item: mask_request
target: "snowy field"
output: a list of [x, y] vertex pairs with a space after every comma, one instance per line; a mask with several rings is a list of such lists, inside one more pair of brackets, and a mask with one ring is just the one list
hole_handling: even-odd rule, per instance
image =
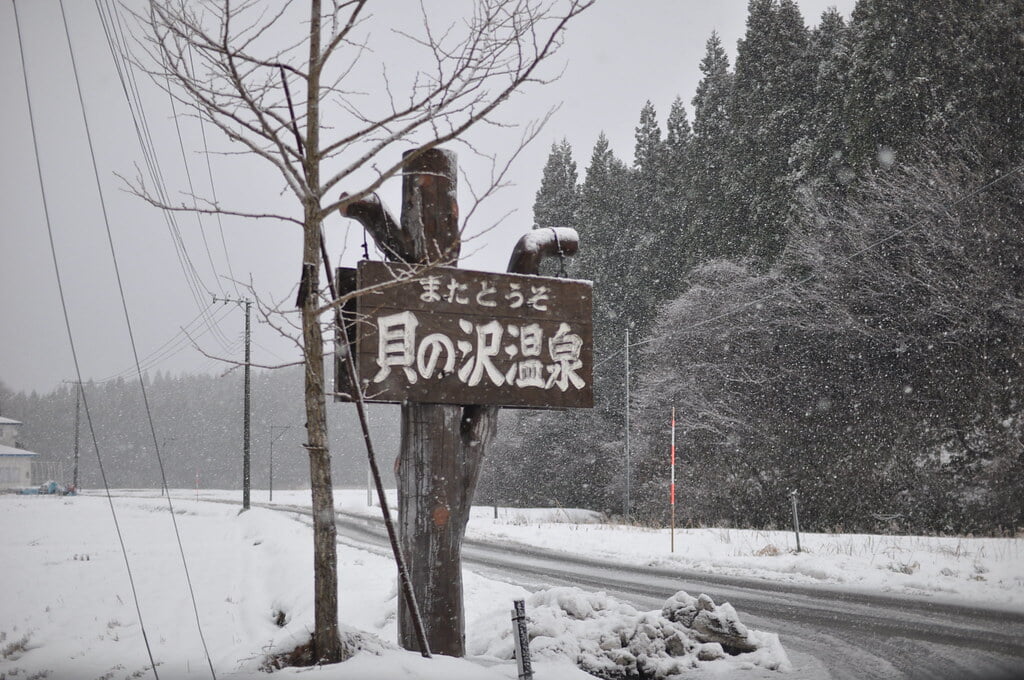
[[[0, 678], [77, 678], [110, 680], [151, 676], [138, 610], [162, 679], [211, 677], [166, 502], [146, 491], [113, 499], [139, 598], [137, 612], [107, 499], [90, 495], [76, 498], [0, 496], [0, 525], [5, 546], [0, 555]], [[631, 651], [617, 641], [640, 630], [674, 651], [675, 657], [652, 658], [667, 674], [685, 669], [687, 677], [734, 675], [761, 678], [790, 668], [786, 655], [771, 632], [748, 631], [753, 651], [737, 656], [723, 656], [717, 644], [692, 639], [679, 621], [697, 615], [727, 622], [736, 620], [727, 604], [716, 608], [681, 595], [662, 612], [644, 613], [604, 595], [562, 588], [536, 592], [467, 572], [465, 576], [468, 659], [427, 659], [395, 648], [396, 578], [391, 561], [344, 544], [339, 547], [340, 619], [363, 649], [351, 661], [333, 667], [285, 670], [279, 673], [311, 680], [418, 678], [478, 680], [515, 678], [508, 609], [514, 599], [527, 599], [537, 680], [588, 678], [572, 664], [580, 660], [593, 672], [625, 662]], [[1024, 608], [1024, 548], [1020, 539], [946, 539], [901, 537], [801, 535], [804, 554], [790, 554], [791, 534], [712, 529], [676, 531], [676, 554], [669, 553], [668, 532], [602, 523], [597, 515], [585, 511], [499, 509], [499, 519], [486, 507], [476, 509], [468, 532], [473, 537], [519, 543], [628, 562], [680, 567], [800, 582], [827, 582], [874, 591], [887, 590]], [[217, 499], [239, 500], [239, 492], [182, 492], [171, 492], [207, 648], [218, 678], [268, 677], [259, 670], [267, 654], [306, 640], [313, 618], [311, 532], [296, 516], [257, 507], [239, 516], [237, 506], [206, 502]], [[365, 491], [338, 491], [339, 508], [355, 513], [379, 513], [366, 505]], [[275, 492], [275, 505], [309, 505], [308, 492]], [[266, 491], [253, 491], [253, 504], [266, 502]]]

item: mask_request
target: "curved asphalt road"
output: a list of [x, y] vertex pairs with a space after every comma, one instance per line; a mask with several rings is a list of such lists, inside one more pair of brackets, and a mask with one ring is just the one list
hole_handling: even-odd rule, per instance
[[[794, 673], [784, 674], [761, 670], [744, 672], [742, 678], [829, 678], [858, 680], [876, 678], [1024, 678], [1024, 612], [938, 602], [929, 600], [713, 575], [687, 570], [622, 565], [550, 551], [467, 539], [463, 552], [464, 565], [487, 576], [533, 588], [562, 585], [605, 591], [644, 610], [658, 609], [669, 596], [679, 590], [710, 595], [717, 602], [731, 602], [749, 627], [778, 633], [792, 663]], [[339, 540], [391, 555], [381, 520], [338, 512]], [[308, 510], [295, 507], [268, 506], [307, 514]]]

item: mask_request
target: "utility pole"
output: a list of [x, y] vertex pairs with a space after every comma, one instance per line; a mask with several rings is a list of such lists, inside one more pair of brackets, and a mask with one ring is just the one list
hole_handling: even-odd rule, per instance
[[213, 295], [213, 302], [244, 304], [245, 314], [244, 386], [243, 441], [243, 511], [250, 509], [250, 483], [251, 479], [250, 454], [250, 414], [251, 410], [250, 391], [250, 380], [251, 356], [250, 352], [251, 330], [250, 322], [252, 301], [247, 298], [219, 298]]
[[[176, 437], [169, 437], [165, 438], [161, 444], [161, 449], [166, 453], [168, 443], [176, 441]], [[169, 491], [166, 484], [166, 479], [161, 479], [161, 496], [168, 495]]]
[[674, 553], [675, 535], [675, 493], [676, 489], [675, 478], [676, 456], [675, 431], [676, 431], [675, 407], [672, 407], [671, 428], [670, 463], [670, 494], [671, 516], [671, 552]]
[[[276, 439], [283, 435], [285, 431], [291, 427], [290, 425], [270, 425], [270, 441], [269, 464], [269, 501], [273, 502], [273, 446]], [[275, 437], [274, 433], [275, 429], [281, 430], [279, 434]]]
[[75, 433], [74, 444], [73, 487], [77, 494], [78, 486], [79, 458], [80, 411], [82, 391], [82, 383], [78, 381], [70, 381], [66, 380], [65, 383], [76, 385]]
[[630, 427], [630, 388], [629, 329], [627, 325], [625, 339], [625, 447], [626, 469], [625, 498], [624, 517], [628, 521], [630, 515], [631, 503], [630, 493], [631, 477]]

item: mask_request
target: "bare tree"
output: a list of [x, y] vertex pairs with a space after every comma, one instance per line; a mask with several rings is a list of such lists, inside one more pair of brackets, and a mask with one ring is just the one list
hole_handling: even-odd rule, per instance
[[[415, 28], [370, 33], [375, 24], [366, 0], [311, 0], [307, 3], [248, 0], [153, 0], [136, 16], [147, 29], [138, 64], [196, 114], [217, 127], [236, 146], [276, 169], [302, 214], [271, 214], [209, 202], [172, 204], [148, 193], [140, 182], [134, 187], [140, 195], [161, 208], [280, 220], [301, 227], [303, 238], [302, 275], [297, 303], [301, 310], [301, 341], [305, 366], [305, 397], [314, 525], [315, 597], [314, 660], [339, 661], [347, 653], [338, 635], [335, 531], [325, 406], [322, 314], [331, 307], [323, 294], [318, 264], [324, 255], [323, 222], [328, 215], [370, 197], [384, 182], [426, 152], [461, 135], [477, 122], [498, 123], [492, 117], [498, 106], [525, 84], [544, 82], [539, 67], [557, 51], [568, 23], [595, 0], [480, 0], [465, 3], [468, 13], [439, 28], [423, 4]], [[374, 55], [379, 40], [383, 55], [394, 40], [418, 51], [421, 59], [404, 70]], [[372, 98], [350, 85], [356, 74], [375, 73]], [[448, 262], [454, 253], [432, 252], [434, 262]], [[404, 13], [390, 2], [383, 11]], [[493, 179], [500, 184], [501, 163]], [[298, 101], [290, 97], [294, 86]]]

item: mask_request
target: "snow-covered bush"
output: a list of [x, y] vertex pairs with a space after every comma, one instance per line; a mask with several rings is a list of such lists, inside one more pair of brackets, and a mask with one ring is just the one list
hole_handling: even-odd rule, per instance
[[[752, 630], [740, 622], [734, 608], [727, 603], [718, 606], [705, 594], [695, 598], [681, 590], [667, 600], [661, 610], [643, 612], [602, 592], [589, 592], [568, 586], [537, 591], [526, 600], [531, 656], [540, 659], [567, 659], [589, 674], [610, 680], [642, 677], [663, 680], [709, 664], [739, 668], [760, 668], [772, 670], [788, 670], [791, 664], [776, 635]], [[481, 639], [471, 653], [509, 659], [513, 658], [513, 641], [510, 626], [487, 640]]]

